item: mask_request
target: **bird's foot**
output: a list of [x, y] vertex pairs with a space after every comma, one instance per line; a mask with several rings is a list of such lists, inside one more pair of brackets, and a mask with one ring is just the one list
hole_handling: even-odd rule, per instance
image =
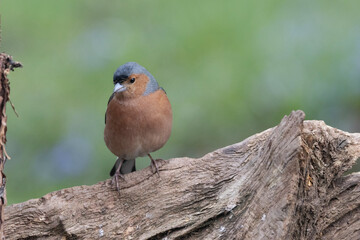
[[125, 180], [124, 175], [119, 172], [120, 173], [116, 172], [112, 178], [112, 184], [116, 186], [116, 189], [119, 193], [120, 188], [119, 187], [119, 178], [123, 179], [124, 180]]
[[119, 181], [119, 177], [124, 180], [125, 180], [124, 175], [120, 173], [120, 171], [122, 164], [124, 160], [122, 159], [119, 165], [116, 170], [114, 175], [112, 179], [112, 184], [114, 185], [115, 183], [116, 189], [119, 193], [120, 192]]
[[160, 161], [163, 159], [158, 159], [154, 160], [149, 153], [148, 155], [151, 160], [151, 165], [152, 171], [153, 173], [157, 173], [158, 176], [160, 177], [160, 176], [157, 163], [156, 161]]

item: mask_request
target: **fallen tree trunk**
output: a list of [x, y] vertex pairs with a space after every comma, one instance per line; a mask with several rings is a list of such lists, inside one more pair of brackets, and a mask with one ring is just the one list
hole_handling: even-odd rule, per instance
[[352, 166], [360, 155], [360, 134], [350, 134], [328, 126], [322, 121], [304, 121], [304, 112], [296, 111], [285, 117], [278, 126], [255, 135], [239, 143], [212, 152], [199, 159], [183, 158], [170, 159], [159, 164], [160, 178], [148, 168], [126, 175], [124, 180], [120, 180], [120, 194], [114, 190], [110, 179], [91, 186], [78, 186], [50, 193], [41, 198], [5, 207], [5, 233], [8, 239], [96, 239], [100, 238], [107, 239], [318, 239], [358, 239], [360, 232], [360, 172], [342, 176]]

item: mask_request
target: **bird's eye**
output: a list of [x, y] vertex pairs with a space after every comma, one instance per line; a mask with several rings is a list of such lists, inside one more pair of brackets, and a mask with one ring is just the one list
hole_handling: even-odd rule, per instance
[[130, 79], [130, 83], [134, 83], [135, 82], [135, 78], [131, 78], [133, 79]]

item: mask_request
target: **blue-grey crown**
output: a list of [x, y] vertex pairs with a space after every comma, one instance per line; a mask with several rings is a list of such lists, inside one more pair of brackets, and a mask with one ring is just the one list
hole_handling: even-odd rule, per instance
[[113, 77], [114, 81], [120, 76], [129, 76], [133, 74], [144, 74], [149, 77], [149, 81], [147, 85], [145, 90], [144, 95], [147, 95], [159, 89], [159, 86], [156, 80], [149, 71], [148, 71], [142, 66], [135, 62], [127, 62], [119, 67], [115, 72]]

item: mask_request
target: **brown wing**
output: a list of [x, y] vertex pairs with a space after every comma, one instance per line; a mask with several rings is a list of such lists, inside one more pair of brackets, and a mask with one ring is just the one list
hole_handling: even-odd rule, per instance
[[[113, 98], [115, 93], [112, 93], [112, 94], [109, 99], [108, 101], [108, 105], [110, 102]], [[106, 111], [105, 113], [105, 125], [106, 123]]]

